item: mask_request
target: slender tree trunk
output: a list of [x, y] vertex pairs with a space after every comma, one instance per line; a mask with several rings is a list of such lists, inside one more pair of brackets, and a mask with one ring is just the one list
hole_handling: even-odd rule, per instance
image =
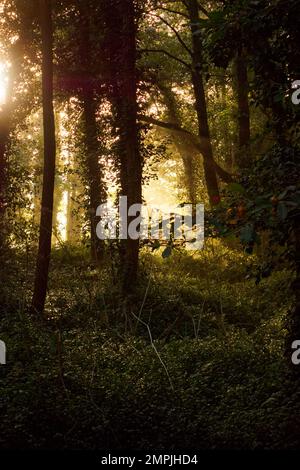
[[249, 90], [248, 74], [246, 62], [242, 52], [240, 51], [236, 59], [236, 76], [237, 90], [238, 112], [238, 154], [237, 163], [240, 168], [246, 168], [249, 164], [249, 154], [250, 132], [250, 112], [248, 96]]
[[32, 308], [35, 313], [43, 314], [47, 289], [49, 265], [50, 261], [51, 251], [52, 222], [53, 210], [53, 200], [55, 176], [55, 160], [56, 154], [55, 127], [53, 103], [53, 32], [52, 19], [51, 0], [39, 0], [42, 38], [42, 80], [43, 102], [44, 153], [43, 189], [42, 194], [39, 245], [33, 297], [32, 302]]
[[187, 6], [190, 22], [190, 26], [192, 35], [193, 57], [192, 81], [194, 90], [195, 100], [195, 105], [198, 121], [198, 126], [201, 150], [203, 157], [204, 171], [206, 184], [210, 203], [213, 206], [220, 202], [220, 195], [218, 181], [214, 159], [208, 121], [206, 99], [201, 69], [202, 65], [202, 43], [201, 36], [199, 33], [199, 28], [200, 20], [197, 0], [188, 0]]
[[[134, 0], [107, 0], [105, 9], [107, 30], [108, 29], [107, 44], [110, 66], [110, 86], [112, 90], [112, 101], [114, 109], [116, 127], [119, 140], [117, 145], [120, 168], [121, 195], [127, 196], [128, 206], [142, 203], [142, 162], [139, 143], [139, 130], [137, 122], [137, 113], [138, 109], [137, 100], [136, 42], [135, 8]], [[139, 240], [133, 240], [128, 237], [123, 244], [123, 290], [125, 294], [133, 290], [137, 279], [139, 250]], [[127, 228], [130, 223], [135, 217], [128, 217]]]

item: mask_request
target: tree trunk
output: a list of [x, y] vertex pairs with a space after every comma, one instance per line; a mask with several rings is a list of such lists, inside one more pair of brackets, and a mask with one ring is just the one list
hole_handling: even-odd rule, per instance
[[37, 313], [42, 314], [44, 310], [47, 289], [49, 265], [50, 261], [51, 251], [52, 222], [53, 210], [53, 202], [55, 175], [55, 160], [56, 154], [55, 127], [53, 103], [53, 40], [51, 0], [39, 0], [42, 38], [42, 81], [43, 103], [44, 154], [43, 188], [42, 195], [40, 227], [39, 244], [33, 297], [32, 302], [32, 310]]
[[106, 192], [103, 181], [102, 169], [99, 160], [99, 150], [96, 95], [94, 87], [94, 79], [92, 71], [93, 65], [90, 36], [91, 34], [90, 21], [89, 17], [92, 13], [87, 5], [85, 8], [80, 7], [81, 25], [81, 48], [80, 53], [83, 70], [82, 74], [83, 78], [82, 97], [84, 133], [84, 142], [86, 157], [85, 161], [87, 172], [87, 177], [89, 188], [89, 212], [90, 228], [91, 250], [91, 259], [97, 263], [103, 258], [105, 245], [104, 242], [97, 237], [96, 232], [97, 221], [96, 212], [98, 206], [106, 201]]
[[248, 167], [250, 162], [249, 163], [250, 124], [250, 113], [248, 96], [249, 88], [247, 65], [242, 53], [243, 52], [239, 52], [236, 61], [236, 74], [237, 90], [238, 112], [238, 152], [237, 165], [242, 169]]
[[103, 258], [104, 252], [104, 242], [97, 238], [96, 231], [97, 221], [96, 212], [97, 208], [100, 204], [105, 202], [105, 189], [102, 180], [102, 173], [98, 157], [99, 155], [98, 128], [96, 117], [96, 104], [92, 90], [85, 90], [83, 98], [83, 113], [85, 136], [84, 134], [86, 157], [86, 164], [88, 173], [89, 191], [89, 209], [91, 237], [91, 257], [93, 261], [98, 262]]
[[[137, 100], [136, 44], [135, 6], [133, 0], [107, 0], [105, 10], [107, 30], [107, 44], [110, 69], [109, 86], [111, 90], [111, 96], [114, 109], [115, 122], [118, 138], [117, 146], [120, 170], [121, 195], [127, 196], [128, 206], [142, 203], [142, 162], [139, 143], [139, 130], [137, 122], [137, 113], [138, 109]], [[124, 240], [122, 260], [123, 266], [123, 290], [125, 294], [130, 293], [133, 289], [137, 280], [139, 247], [139, 240], [133, 240], [128, 237]], [[128, 217], [127, 228], [130, 223], [135, 217]]]
[[207, 114], [206, 98], [204, 89], [203, 78], [201, 70], [202, 64], [202, 41], [199, 32], [199, 28], [200, 20], [197, 0], [188, 0], [187, 7], [190, 21], [190, 25], [192, 36], [193, 55], [192, 74], [192, 80], [195, 98], [195, 107], [197, 115], [201, 152], [203, 156], [204, 172], [208, 195], [211, 206], [217, 205], [220, 201], [220, 194], [214, 159]]

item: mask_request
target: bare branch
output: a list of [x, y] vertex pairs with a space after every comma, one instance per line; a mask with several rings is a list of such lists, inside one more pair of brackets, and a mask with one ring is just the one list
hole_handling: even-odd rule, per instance
[[157, 18], [166, 25], [173, 31], [177, 38], [179, 42], [182, 46], [188, 53], [191, 57], [193, 55], [192, 51], [189, 48], [185, 43], [176, 29], [166, 20], [159, 15], [152, 13], [149, 15]]
[[199, 10], [203, 13], [208, 17], [209, 17], [209, 13], [208, 10], [204, 9], [206, 8], [198, 2], [198, 6]]
[[[149, 116], [141, 115], [140, 114], [139, 118], [142, 122], [146, 122], [168, 130], [171, 132], [177, 132], [185, 135], [190, 141], [192, 145], [198, 153], [202, 154], [202, 146], [199, 137], [191, 132], [173, 123], [161, 121]], [[222, 180], [226, 183], [230, 183], [234, 181], [234, 175], [232, 175], [221, 167], [218, 163], [214, 162], [216, 172], [220, 178]]]
[[149, 123], [169, 130], [178, 132], [186, 134], [190, 136], [197, 137], [189, 131], [173, 123], [161, 121], [149, 116], [141, 115], [140, 114], [139, 118], [141, 121]]
[[140, 49], [140, 51], [138, 52], [145, 53], [160, 53], [164, 54], [180, 63], [190, 70], [191, 70], [192, 66], [183, 60], [175, 56], [167, 51], [163, 49]]
[[185, 13], [174, 10], [164, 7], [158, 7], [158, 9], [164, 11], [175, 14], [179, 15], [187, 19], [190, 18]]

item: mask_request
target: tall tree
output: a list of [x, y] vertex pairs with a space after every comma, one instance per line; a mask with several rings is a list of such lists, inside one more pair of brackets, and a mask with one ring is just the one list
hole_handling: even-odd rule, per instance
[[212, 206], [218, 204], [220, 200], [219, 186], [213, 154], [213, 150], [212, 145], [209, 127], [207, 109], [206, 98], [203, 80], [202, 68], [203, 57], [201, 31], [199, 30], [200, 26], [199, 6], [197, 0], [188, 0], [186, 3], [190, 23], [190, 27], [192, 35], [192, 57], [193, 61], [192, 68], [192, 80], [195, 98], [195, 105], [198, 121], [199, 136], [200, 140], [201, 152], [203, 156], [203, 160], [205, 179], [210, 203]]
[[[137, 121], [138, 106], [137, 101], [137, 72], [136, 68], [137, 50], [137, 23], [136, 19], [137, 13], [134, 0], [104, 0], [105, 6], [104, 10], [107, 33], [106, 41], [110, 73], [109, 84], [110, 94], [114, 110], [115, 123], [118, 139], [117, 147], [120, 171], [121, 195], [127, 196], [128, 206], [142, 203], [142, 159], [140, 149], [139, 127]], [[130, 292], [134, 287], [137, 278], [139, 250], [139, 240], [130, 239], [127, 232], [127, 238], [124, 242], [122, 259], [123, 265], [123, 289], [125, 293]], [[129, 216], [127, 222], [127, 228], [135, 217]]]
[[99, 158], [100, 149], [98, 135], [99, 132], [97, 120], [97, 99], [95, 87], [95, 74], [93, 77], [93, 68], [90, 19], [91, 19], [92, 11], [89, 4], [80, 5], [79, 9], [80, 13], [80, 54], [82, 73], [82, 89], [81, 96], [83, 112], [84, 144], [86, 156], [85, 160], [87, 171], [87, 179], [89, 187], [89, 210], [90, 226], [91, 248], [91, 257], [95, 262], [99, 261], [103, 258], [104, 250], [104, 242], [96, 237], [96, 229], [97, 223], [96, 210], [98, 206], [106, 201], [106, 192], [103, 180], [103, 170], [100, 165]]
[[53, 212], [53, 199], [55, 179], [55, 168], [56, 150], [55, 127], [53, 100], [53, 28], [51, 0], [39, 0], [40, 16], [40, 24], [42, 36], [42, 90], [44, 142], [44, 157], [43, 186], [41, 206], [40, 232], [37, 262], [33, 297], [32, 302], [32, 308], [34, 312], [42, 314], [44, 310], [47, 288], [51, 249], [52, 226]]

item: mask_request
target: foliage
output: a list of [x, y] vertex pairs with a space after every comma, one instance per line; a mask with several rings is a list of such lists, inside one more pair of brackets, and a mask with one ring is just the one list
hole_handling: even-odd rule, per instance
[[[66, 251], [59, 251], [54, 255], [55, 263], [51, 275], [51, 290], [55, 289], [57, 298], [52, 298], [48, 320], [39, 322], [27, 315], [22, 305], [2, 304], [1, 337], [8, 343], [9, 359], [6, 369], [1, 369], [1, 413], [4, 433], [0, 437], [1, 448], [70, 448], [75, 449], [114, 448], [165, 449], [195, 447], [199, 449], [217, 448], [292, 448], [297, 447], [299, 423], [297, 418], [299, 404], [297, 389], [286, 399], [285, 387], [295, 387], [286, 382], [282, 354], [284, 335], [282, 324], [287, 305], [284, 284], [288, 283], [286, 271], [275, 273], [257, 288], [251, 278], [241, 281], [244, 255], [217, 244], [208, 253], [195, 259], [182, 253], [163, 261], [160, 257], [144, 253], [144, 271], [155, 278], [145, 300], [145, 286], [141, 287], [140, 295], [134, 299], [136, 315], [143, 304], [139, 323], [131, 316], [134, 334], [113, 321], [118, 307], [114, 294], [98, 289], [101, 284], [95, 273], [85, 270], [86, 288], [81, 276], [85, 255], [79, 251], [68, 256]], [[177, 317], [180, 307], [191, 316], [176, 327], [169, 338], [158, 335]], [[222, 303], [226, 334], [218, 323], [216, 309]], [[17, 276], [12, 271], [9, 285], [1, 287], [1, 295], [16, 285]], [[88, 287], [91, 301], [87, 304], [82, 293]], [[153, 335], [153, 344], [148, 339], [147, 323]], [[191, 324], [200, 319], [200, 327], [197, 332]], [[183, 281], [178, 292], [176, 280], [178, 275]], [[22, 272], [22, 257], [17, 271]], [[204, 301], [206, 306], [202, 312], [200, 306]], [[105, 316], [110, 322], [105, 327]]]

